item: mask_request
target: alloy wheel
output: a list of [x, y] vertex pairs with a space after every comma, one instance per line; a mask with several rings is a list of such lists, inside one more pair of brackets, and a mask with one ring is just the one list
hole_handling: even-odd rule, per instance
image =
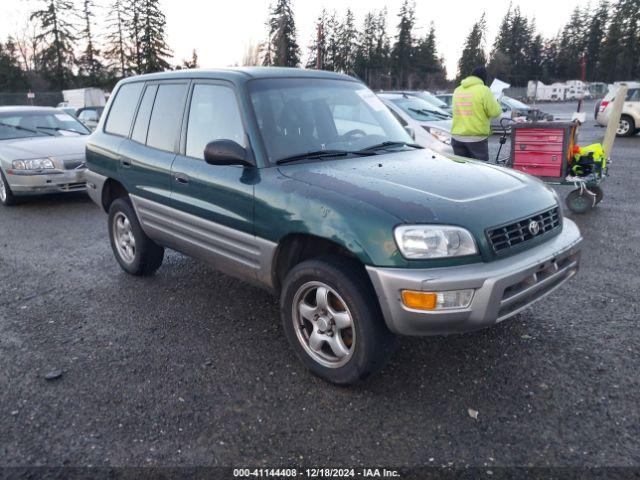
[[135, 238], [133, 232], [130, 221], [125, 214], [121, 212], [117, 212], [113, 219], [113, 229], [114, 243], [119, 255], [124, 262], [128, 264], [132, 263], [135, 260], [136, 246]]
[[621, 119], [617, 130], [617, 134], [622, 136], [628, 134], [631, 127], [629, 121], [625, 119]]
[[297, 337], [307, 354], [312, 357], [315, 361], [328, 368], [338, 368], [346, 364], [351, 358], [355, 345], [355, 330], [352, 316], [346, 304], [342, 298], [334, 289], [319, 281], [307, 282], [299, 288], [294, 297], [292, 318]]

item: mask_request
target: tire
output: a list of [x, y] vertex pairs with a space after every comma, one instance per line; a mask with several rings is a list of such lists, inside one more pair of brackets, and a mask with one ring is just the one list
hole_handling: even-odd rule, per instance
[[597, 196], [595, 201], [596, 205], [600, 203], [603, 200], [604, 194], [603, 190], [598, 186], [593, 186], [595, 187], [591, 187], [590, 186], [589, 191]]
[[[582, 192], [581, 189], [576, 189], [569, 193], [565, 200], [568, 208], [573, 212], [577, 214], [581, 214], [585, 213], [591, 209], [595, 206], [594, 199], [590, 194], [586, 192]], [[597, 202], [597, 193], [596, 195], [596, 204]]]
[[628, 115], [622, 115], [620, 121], [616, 135], [619, 137], [629, 137], [634, 135], [636, 127], [635, 124], [634, 119]]
[[312, 373], [329, 382], [339, 385], [351, 385], [367, 378], [376, 373], [384, 367], [392, 354], [395, 337], [386, 327], [377, 298], [364, 269], [358, 262], [341, 257], [327, 256], [302, 262], [293, 268], [287, 275], [283, 283], [280, 301], [280, 312], [286, 336], [296, 354]]
[[110, 206], [108, 219], [110, 243], [117, 261], [125, 272], [135, 276], [149, 276], [156, 272], [161, 265], [164, 257], [164, 248], [156, 244], [145, 234], [140, 225], [132, 205], [128, 198], [118, 198]]
[[0, 169], [0, 203], [5, 206], [12, 206], [16, 204], [16, 198], [12, 192], [4, 174]]

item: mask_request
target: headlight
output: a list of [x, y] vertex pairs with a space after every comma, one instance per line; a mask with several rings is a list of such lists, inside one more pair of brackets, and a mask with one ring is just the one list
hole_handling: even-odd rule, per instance
[[18, 170], [34, 170], [51, 169], [55, 168], [53, 163], [51, 159], [47, 158], [43, 158], [39, 159], [23, 160], [12, 161], [13, 169]]
[[403, 225], [397, 227], [394, 232], [396, 242], [403, 256], [407, 259], [427, 259], [463, 256], [477, 254], [478, 252], [474, 239], [470, 232], [460, 227], [440, 225]]
[[424, 127], [434, 138], [443, 143], [447, 145], [451, 145], [451, 137], [449, 134], [442, 130], [435, 128], [428, 127]]

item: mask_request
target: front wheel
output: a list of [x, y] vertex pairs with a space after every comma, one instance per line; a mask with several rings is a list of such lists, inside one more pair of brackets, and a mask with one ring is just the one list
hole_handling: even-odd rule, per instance
[[349, 385], [365, 379], [383, 368], [392, 353], [394, 336], [385, 325], [375, 293], [362, 266], [355, 261], [334, 257], [325, 257], [302, 262], [291, 270], [285, 278], [280, 301], [281, 318], [286, 336], [300, 360], [316, 375], [332, 383], [340, 385]]
[[8, 183], [2, 171], [0, 171], [0, 202], [5, 206], [10, 206], [15, 205], [16, 201], [14, 196]]
[[127, 273], [137, 276], [147, 276], [152, 274], [161, 266], [164, 255], [164, 248], [156, 244], [145, 234], [140, 225], [132, 205], [128, 198], [119, 198], [112, 203], [109, 210], [109, 233], [112, 249], [119, 264]]

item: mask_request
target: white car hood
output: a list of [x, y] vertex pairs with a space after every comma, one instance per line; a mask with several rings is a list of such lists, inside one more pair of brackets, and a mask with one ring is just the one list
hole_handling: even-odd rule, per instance
[[82, 135], [80, 136], [62, 136], [32, 137], [0, 141], [0, 158], [7, 161], [21, 160], [25, 160], [45, 157], [54, 159], [73, 158], [84, 157], [85, 153], [85, 146], [89, 135]]

